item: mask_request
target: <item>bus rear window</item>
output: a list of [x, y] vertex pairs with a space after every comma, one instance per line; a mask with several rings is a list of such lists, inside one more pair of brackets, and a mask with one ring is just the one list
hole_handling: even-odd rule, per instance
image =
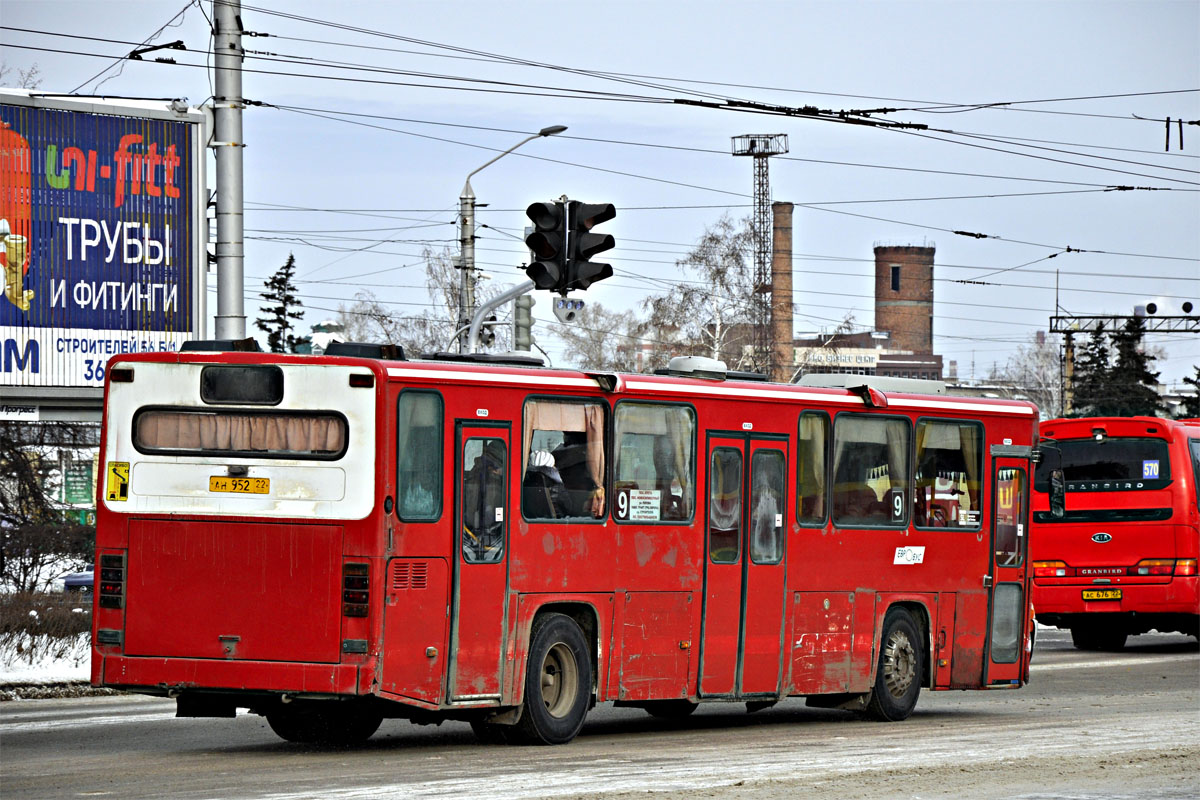
[[347, 446], [347, 422], [341, 415], [332, 413], [258, 412], [173, 409], [147, 409], [138, 413], [134, 422], [134, 446], [143, 453], [177, 455], [181, 454], [331, 460], [340, 458]]
[[1114, 491], [1159, 489], [1169, 483], [1170, 475], [1168, 444], [1165, 440], [1148, 438], [1106, 438], [1102, 440], [1088, 439], [1061, 440], [1057, 444], [1061, 459], [1050, 449], [1038, 466], [1035, 475], [1035, 490], [1048, 493], [1050, 471], [1062, 467], [1068, 491]]
[[278, 366], [247, 365], [243, 366], [207, 366], [202, 369], [200, 383], [201, 398], [205, 403], [223, 404], [277, 405], [283, 398], [283, 372]]

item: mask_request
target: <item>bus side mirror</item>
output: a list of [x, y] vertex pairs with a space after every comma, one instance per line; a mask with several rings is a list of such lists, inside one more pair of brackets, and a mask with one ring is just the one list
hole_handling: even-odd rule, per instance
[[1054, 518], [1063, 518], [1065, 515], [1065, 501], [1066, 491], [1065, 478], [1063, 470], [1057, 469], [1050, 472], [1050, 494], [1049, 498], [1051, 514]]

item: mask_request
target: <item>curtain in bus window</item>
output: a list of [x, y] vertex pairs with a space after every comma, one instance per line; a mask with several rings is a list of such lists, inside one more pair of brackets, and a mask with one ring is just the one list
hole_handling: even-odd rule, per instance
[[441, 512], [442, 480], [443, 414], [441, 397], [434, 393], [407, 391], [401, 393], [398, 403], [397, 420], [397, 515], [404, 520], [436, 520]]
[[762, 564], [776, 564], [783, 558], [783, 520], [784, 487], [786, 479], [785, 460], [782, 451], [761, 449], [752, 456], [751, 475], [751, 520], [750, 545], [752, 562]]
[[943, 421], [923, 420], [917, 425], [916, 495], [914, 499], [914, 523], [920, 527], [963, 527], [978, 528], [982, 521], [979, 511], [980, 495], [981, 450], [980, 443], [982, 432], [978, 424]]
[[824, 415], [807, 412], [800, 415], [799, 427], [797, 465], [798, 485], [798, 518], [801, 523], [819, 523], [825, 520], [826, 480], [826, 456], [829, 421]]
[[343, 418], [330, 414], [245, 413], [229, 412], [152, 410], [138, 414], [134, 445], [146, 450], [177, 451], [219, 453], [226, 452], [250, 452], [281, 457], [328, 456], [340, 453], [346, 446], [346, 424]]
[[692, 452], [694, 439], [694, 411], [684, 407], [622, 402], [616, 407], [615, 419], [614, 491], [637, 490], [643, 502], [649, 496], [657, 499], [657, 517], [652, 519], [644, 507], [642, 521], [690, 519], [694, 502], [694, 464]]
[[1021, 560], [1021, 544], [1024, 533], [1022, 521], [1026, 494], [1026, 475], [1023, 469], [1012, 468], [1004, 468], [997, 471], [995, 539], [995, 549], [996, 563], [1000, 566], [1018, 566]]
[[522, 487], [526, 486], [533, 472], [546, 471], [547, 457], [553, 461], [554, 473], [547, 478], [561, 481], [569, 500], [561, 514], [530, 513], [523, 491], [522, 510], [528, 518], [601, 517], [605, 509], [604, 482], [605, 467], [604, 444], [604, 409], [600, 403], [575, 403], [552, 401], [530, 401], [525, 406], [523, 435], [522, 468]]
[[907, 420], [842, 414], [837, 417], [834, 428], [834, 522], [846, 525], [877, 525], [900, 526], [904, 524], [908, 481], [908, 456], [910, 429]]
[[718, 448], [713, 451], [710, 465], [709, 514], [709, 552], [711, 560], [718, 563], [733, 563], [737, 561], [740, 548], [740, 539], [742, 512], [742, 455], [739, 450], [731, 448]]

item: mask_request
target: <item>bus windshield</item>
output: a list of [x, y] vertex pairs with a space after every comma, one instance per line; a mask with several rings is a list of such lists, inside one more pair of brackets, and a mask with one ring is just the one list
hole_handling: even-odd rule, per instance
[[1057, 443], [1062, 460], [1052, 457], [1045, 459], [1038, 465], [1035, 477], [1035, 491], [1049, 492], [1050, 472], [1057, 467], [1063, 470], [1068, 490], [1095, 490], [1099, 489], [1142, 490], [1162, 488], [1170, 478], [1169, 469], [1168, 444], [1165, 440], [1148, 438], [1106, 438], [1101, 440], [1085, 439], [1062, 440]]

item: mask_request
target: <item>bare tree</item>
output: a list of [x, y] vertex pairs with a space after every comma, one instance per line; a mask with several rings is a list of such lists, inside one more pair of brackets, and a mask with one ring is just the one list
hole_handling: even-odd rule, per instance
[[[430, 353], [446, 350], [454, 341], [459, 306], [458, 289], [459, 275], [448, 249], [436, 252], [427, 247], [423, 253], [425, 264], [425, 290], [431, 306], [417, 312], [408, 314], [390, 309], [369, 290], [363, 290], [355, 294], [356, 302], [349, 306], [339, 308], [339, 317], [351, 341], [370, 341], [402, 345], [409, 352], [416, 354]], [[490, 327], [495, 337], [489, 349], [507, 350], [511, 336], [510, 326], [499, 324]], [[490, 287], [481, 287], [475, 292], [479, 301], [483, 302], [498, 295], [503, 290]], [[511, 308], [502, 308], [497, 311], [500, 318], [511, 313]]]
[[574, 323], [558, 325], [557, 332], [566, 344], [565, 357], [568, 362], [582, 369], [610, 371], [633, 372], [639, 369], [644, 337], [643, 324], [632, 311], [612, 311], [598, 303], [594, 305], [586, 305], [579, 313]]
[[94, 528], [67, 519], [61, 504], [55, 501], [61, 479], [57, 469], [59, 448], [90, 448], [97, 444], [96, 426], [69, 423], [37, 424], [2, 420], [0, 424], [0, 586], [15, 592], [45, 591], [53, 580], [90, 562], [94, 549]]
[[749, 261], [753, 256], [754, 235], [749, 218], [737, 222], [725, 215], [708, 227], [693, 250], [676, 263], [681, 273], [680, 281], [663, 294], [649, 297], [643, 303], [649, 317], [647, 325], [660, 335], [673, 337], [661, 342], [664, 347], [683, 354], [703, 355], [723, 360], [732, 368], [753, 369], [751, 317], [754, 299], [754, 287]]
[[[16, 88], [29, 89], [34, 89], [39, 87], [42, 81], [38, 64], [35, 63], [27, 69], [17, 69], [17, 75]], [[0, 63], [0, 86], [7, 85], [8, 78], [13, 69], [6, 64]]]
[[1036, 404], [1045, 419], [1056, 418], [1063, 414], [1059, 346], [1044, 337], [1040, 340], [1036, 334], [1026, 343], [1018, 347], [1003, 367], [996, 370], [997, 379], [1010, 385], [1015, 391]]

